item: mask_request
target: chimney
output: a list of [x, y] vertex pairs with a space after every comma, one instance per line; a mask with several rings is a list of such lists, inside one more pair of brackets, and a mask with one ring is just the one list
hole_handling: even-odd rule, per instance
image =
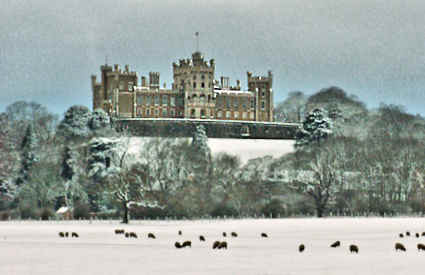
[[143, 76], [141, 78], [141, 85], [142, 87], [146, 87], [146, 78], [147, 77]]
[[238, 88], [240, 88], [240, 80], [237, 80], [236, 83]]

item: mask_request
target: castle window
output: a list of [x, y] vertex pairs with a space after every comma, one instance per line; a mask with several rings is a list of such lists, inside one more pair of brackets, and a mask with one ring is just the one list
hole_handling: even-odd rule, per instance
[[222, 118], [222, 111], [218, 111], [217, 116], [217, 118]]
[[230, 108], [230, 104], [231, 106], [230, 102], [230, 98], [226, 98], [226, 106], [229, 110]]
[[247, 98], [243, 98], [242, 101], [242, 108], [245, 110], [247, 106]]
[[250, 119], [253, 120], [254, 120], [254, 113], [252, 112], [250, 112]]
[[119, 83], [119, 90], [124, 90], [124, 83], [125, 82], [121, 81]]
[[146, 109], [146, 116], [150, 116], [150, 109]]
[[201, 78], [203, 81], [205, 78], [205, 77], [202, 73]]
[[158, 116], [159, 114], [159, 110], [157, 109], [155, 109], [155, 115]]
[[171, 117], [175, 117], [175, 110], [173, 109], [170, 110]]
[[155, 105], [159, 105], [159, 95], [155, 95], [154, 99], [154, 103]]
[[250, 102], [251, 108], [255, 108], [255, 105], [254, 98], [251, 98]]
[[248, 113], [244, 112], [242, 114], [242, 119], [247, 119], [247, 114]]
[[231, 116], [231, 112], [230, 111], [226, 111], [226, 117], [228, 120]]
[[261, 109], [264, 110], [265, 108], [265, 103], [263, 100], [261, 103]]
[[238, 100], [239, 101], [237, 97], [235, 97], [234, 96], [233, 101], [234, 108], [238, 108], [238, 104], [239, 106], [238, 102], [239, 104]]
[[201, 109], [201, 118], [205, 118], [205, 110], [203, 109]]
[[170, 98], [170, 104], [171, 106], [175, 106], [175, 98], [176, 97], [172, 96]]
[[201, 88], [205, 88], [205, 83], [203, 81], [201, 84]]
[[164, 117], [168, 116], [168, 112], [166, 108], [163, 108], [162, 111], [162, 116]]
[[262, 95], [263, 98], [265, 96], [265, 92], [263, 90]]
[[193, 88], [196, 89], [196, 82], [193, 82]]
[[239, 113], [240, 112], [234, 112], [234, 118], [237, 119], [238, 119]]
[[195, 117], [195, 109], [191, 109], [191, 115], [190, 113], [192, 119], [193, 118]]
[[161, 100], [162, 98], [161, 102], [162, 100], [162, 105], [167, 105], [168, 103], [168, 96], [166, 95], [162, 95], [162, 96]]
[[143, 103], [143, 96], [141, 95], [137, 95], [136, 99], [137, 105], [142, 105]]
[[196, 80], [196, 75], [193, 75], [193, 80]]
[[133, 82], [128, 82], [128, 89], [129, 91], [133, 91]]

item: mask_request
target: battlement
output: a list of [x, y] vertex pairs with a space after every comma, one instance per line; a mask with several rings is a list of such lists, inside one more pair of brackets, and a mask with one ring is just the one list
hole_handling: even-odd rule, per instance
[[253, 73], [248, 71], [247, 74], [248, 82], [265, 82], [272, 81], [273, 77], [272, 71], [269, 70], [267, 76], [254, 76], [251, 74]]
[[201, 67], [205, 69], [207, 69], [214, 70], [215, 66], [215, 62], [212, 58], [209, 62], [205, 60], [204, 59], [200, 52], [196, 52], [192, 54], [192, 59], [180, 59], [178, 64], [174, 62], [172, 63], [174, 72], [178, 72], [180, 68], [181, 69], [184, 69], [196, 67]]

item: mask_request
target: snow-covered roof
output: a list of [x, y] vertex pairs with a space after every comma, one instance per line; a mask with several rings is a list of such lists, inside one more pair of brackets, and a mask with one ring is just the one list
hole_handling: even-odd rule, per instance
[[69, 211], [71, 209], [68, 207], [61, 207], [55, 212], [58, 214], [63, 214]]

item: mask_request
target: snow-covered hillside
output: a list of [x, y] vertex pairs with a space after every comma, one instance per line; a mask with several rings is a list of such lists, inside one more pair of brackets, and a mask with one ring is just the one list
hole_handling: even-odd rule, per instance
[[[256, 139], [229, 139], [209, 138], [208, 143], [212, 152], [213, 156], [222, 152], [239, 156], [243, 165], [250, 159], [267, 156], [268, 155], [276, 158], [294, 151], [294, 141], [288, 140], [278, 140]], [[132, 143], [131, 152], [136, 155], [139, 149], [140, 150], [142, 142], [151, 138], [132, 138]]]

